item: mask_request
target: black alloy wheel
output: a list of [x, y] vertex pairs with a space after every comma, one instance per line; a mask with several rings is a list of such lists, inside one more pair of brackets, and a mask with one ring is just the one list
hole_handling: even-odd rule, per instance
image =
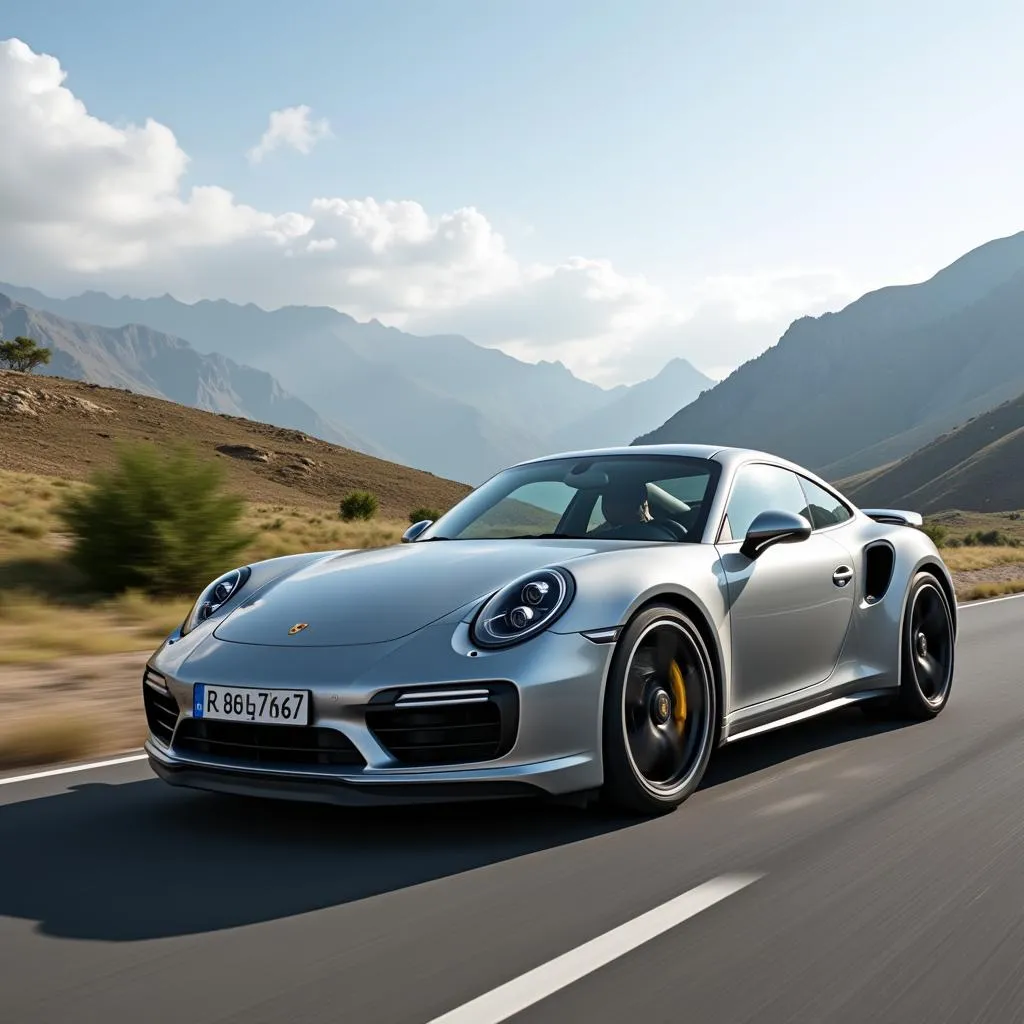
[[698, 788], [716, 741], [717, 705], [712, 664], [703, 639], [691, 619], [673, 606], [655, 605], [640, 612], [623, 633], [616, 646], [609, 675], [604, 708], [604, 746], [605, 796], [617, 808], [650, 815], [673, 810]]

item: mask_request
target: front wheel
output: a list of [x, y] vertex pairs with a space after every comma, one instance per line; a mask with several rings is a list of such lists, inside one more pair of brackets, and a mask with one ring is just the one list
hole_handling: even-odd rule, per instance
[[605, 694], [603, 722], [603, 748], [606, 798], [615, 808], [641, 814], [659, 814], [673, 810], [695, 791], [702, 778], [715, 743], [717, 711], [713, 669], [704, 640], [690, 618], [670, 605], [656, 605], [642, 611], [629, 625], [616, 645]]

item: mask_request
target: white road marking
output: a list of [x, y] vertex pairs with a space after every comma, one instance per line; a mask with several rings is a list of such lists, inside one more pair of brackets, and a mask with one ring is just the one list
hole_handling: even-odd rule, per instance
[[428, 1024], [498, 1024], [721, 901], [764, 876], [757, 874], [733, 874], [720, 876], [702, 884], [485, 994], [433, 1020]]
[[966, 602], [958, 602], [958, 606], [961, 610], [973, 607], [986, 605], [1017, 599], [1024, 598], [1024, 593], [1017, 593], [995, 598], [977, 600]]
[[0, 786], [66, 774], [119, 765], [144, 760], [148, 757], [144, 752], [115, 758], [102, 761], [45, 770], [29, 774], [12, 777], [0, 778]]

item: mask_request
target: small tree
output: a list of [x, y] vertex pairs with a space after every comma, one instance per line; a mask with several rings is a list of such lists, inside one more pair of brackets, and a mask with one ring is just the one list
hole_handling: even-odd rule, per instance
[[441, 517], [441, 513], [437, 510], [429, 507], [418, 507], [409, 513], [409, 522], [413, 524], [426, 520], [436, 521]]
[[11, 340], [5, 341], [0, 338], [0, 365], [12, 370], [24, 372], [31, 372], [43, 365], [49, 364], [51, 357], [50, 350], [40, 346], [30, 338], [22, 336], [18, 336]]
[[221, 572], [234, 567], [238, 556], [252, 539], [238, 525], [245, 506], [241, 498], [223, 492], [222, 468], [178, 448], [165, 455], [149, 444], [121, 448], [114, 469], [97, 473], [84, 493], [71, 496], [59, 511], [73, 538], [71, 561], [100, 593], [114, 593], [138, 588], [158, 595], [193, 594]]
[[349, 493], [340, 503], [339, 512], [342, 519], [346, 521], [351, 521], [355, 519], [369, 520], [373, 518], [378, 509], [378, 500], [375, 495], [367, 491], [358, 490]]

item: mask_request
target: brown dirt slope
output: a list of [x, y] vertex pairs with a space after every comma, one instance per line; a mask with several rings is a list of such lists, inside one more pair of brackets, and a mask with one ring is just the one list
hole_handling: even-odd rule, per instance
[[181, 443], [224, 466], [230, 488], [251, 501], [318, 507], [334, 505], [352, 489], [367, 489], [378, 496], [381, 516], [403, 519], [418, 505], [445, 510], [470, 491], [466, 485], [339, 447], [293, 430], [191, 408], [128, 391], [43, 375], [30, 375], [0, 370], [0, 469], [79, 480], [112, 463], [119, 442], [149, 441], [158, 445]]
[[845, 481], [841, 486], [861, 507], [876, 505], [906, 507], [925, 513], [956, 509], [984, 512], [1001, 512], [1024, 509], [1024, 400], [1024, 394], [972, 419], [901, 460], [878, 471]]

